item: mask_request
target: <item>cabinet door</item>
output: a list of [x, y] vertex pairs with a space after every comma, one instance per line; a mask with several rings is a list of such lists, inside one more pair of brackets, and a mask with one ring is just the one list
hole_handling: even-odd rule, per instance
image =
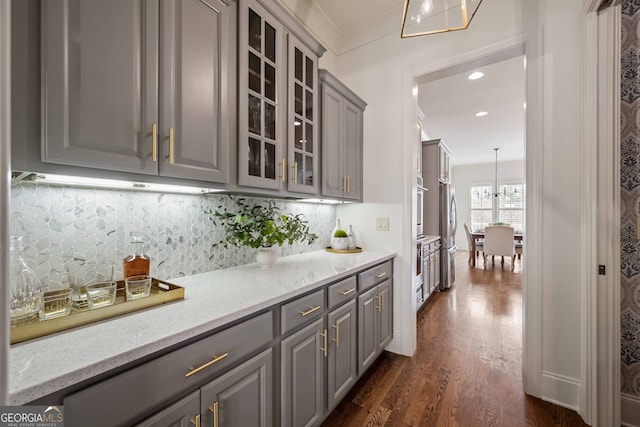
[[289, 131], [288, 160], [289, 167], [288, 176], [288, 190], [298, 192], [317, 194], [319, 189], [318, 114], [318, 93], [317, 58], [315, 54], [290, 33], [289, 35], [289, 114], [288, 133]]
[[357, 328], [356, 302], [353, 300], [328, 314], [329, 349], [328, 366], [328, 407], [330, 411], [339, 403], [354, 383], [357, 377], [357, 342], [356, 338]]
[[440, 287], [440, 247], [438, 243], [435, 251], [434, 254], [434, 276], [435, 274], [434, 283], [434, 290], [438, 290]]
[[375, 359], [378, 353], [379, 341], [379, 334], [378, 330], [379, 324], [379, 309], [377, 303], [377, 288], [373, 288], [358, 297], [358, 362], [359, 376], [363, 373]]
[[161, 160], [160, 175], [224, 183], [228, 181], [228, 109], [229, 88], [227, 72], [229, 52], [229, 7], [219, 0], [170, 0], [162, 3], [162, 79], [161, 93], [162, 117], [159, 138]]
[[362, 150], [363, 138], [362, 132], [363, 126], [363, 111], [346, 99], [344, 102], [344, 146], [343, 150], [345, 159], [345, 163], [346, 189], [344, 197], [349, 199], [358, 200], [362, 200], [362, 170], [363, 154]]
[[378, 352], [381, 352], [387, 345], [391, 341], [393, 332], [393, 302], [392, 298], [391, 281], [387, 279], [386, 281], [377, 286], [378, 305], [379, 315], [379, 326], [378, 330], [379, 334], [378, 339]]
[[42, 2], [42, 96], [43, 102], [42, 161], [71, 165], [157, 175], [158, 167], [152, 154], [154, 143], [152, 129], [158, 118], [158, 0], [119, 0], [106, 2], [101, 0], [53, 0]]
[[199, 425], [200, 415], [200, 391], [198, 390], [163, 410], [141, 423], [136, 427], [191, 427]]
[[273, 407], [272, 350], [269, 349], [201, 388], [201, 404], [202, 424], [209, 426], [231, 427], [240, 426], [247, 427], [262, 426], [271, 426], [273, 422]]
[[282, 375], [281, 390], [282, 396], [281, 425], [288, 427], [311, 426], [319, 423], [323, 416], [324, 371], [323, 370], [324, 360], [327, 354], [325, 345], [327, 344], [326, 331], [323, 326], [323, 319], [319, 319], [308, 326], [285, 339], [281, 343]]
[[326, 196], [341, 197], [344, 195], [345, 183], [345, 176], [343, 173], [344, 155], [342, 151], [343, 118], [342, 111], [344, 101], [342, 95], [329, 85], [323, 83], [322, 88], [322, 194]]
[[238, 7], [239, 31], [238, 57], [239, 68], [238, 87], [239, 85], [238, 112], [239, 128], [238, 181], [240, 185], [272, 189], [280, 189], [286, 178], [286, 160], [284, 156], [284, 143], [286, 139], [286, 121], [285, 117], [286, 95], [286, 72], [284, 34], [283, 28], [275, 18], [255, 1], [241, 0]]

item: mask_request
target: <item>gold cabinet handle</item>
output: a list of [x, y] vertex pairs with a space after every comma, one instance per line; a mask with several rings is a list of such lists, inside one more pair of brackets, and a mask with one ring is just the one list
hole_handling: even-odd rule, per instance
[[384, 308], [384, 294], [380, 294], [380, 310], [381, 312]]
[[291, 165], [291, 167], [293, 171], [293, 175], [292, 180], [294, 184], [297, 184], [297, 172], [298, 166], [297, 162], [294, 162], [292, 167]]
[[171, 128], [169, 128], [169, 162], [170, 164], [174, 164], [174, 130], [171, 126]]
[[383, 277], [387, 274], [386, 272], [383, 272], [375, 274], [376, 279], [377, 278], [381, 278]]
[[346, 175], [342, 177], [342, 181], [343, 183], [342, 187], [342, 191], [346, 193], [347, 192], [347, 177]]
[[351, 176], [347, 175], [346, 180], [346, 184], [347, 188], [346, 192], [349, 193], [350, 191], [350, 177]]
[[327, 331], [328, 330], [324, 329], [324, 332], [320, 334], [323, 338], [324, 343], [324, 347], [320, 347], [320, 352], [321, 350], [324, 354], [325, 359], [327, 356]]
[[199, 414], [195, 416], [195, 418], [190, 419], [191, 424], [195, 425], [195, 427], [201, 427], [201, 422], [200, 424], [201, 418], [200, 414]]
[[350, 294], [354, 292], [357, 289], [355, 288], [351, 288], [346, 290], [342, 292], [341, 291], [341, 295], [345, 296]]
[[374, 308], [380, 311], [381, 311], [381, 299], [380, 295], [375, 295], [375, 299], [377, 300], [378, 304], [373, 306], [375, 307]]
[[320, 309], [322, 307], [318, 306], [314, 306], [316, 307], [310, 307], [308, 310], [304, 311], [300, 311], [300, 315], [303, 317], [304, 317]]
[[155, 162], [157, 161], [157, 124], [153, 122], [152, 127], [152, 132], [151, 130], [152, 138], [152, 161]]
[[189, 369], [190, 371], [185, 374], [185, 377], [188, 378], [193, 375], [203, 370], [216, 363], [225, 358], [230, 354], [226, 353], [219, 356], [213, 355], [215, 356], [211, 356], [212, 360], [196, 368], [190, 366]]
[[208, 409], [212, 412], [213, 416], [213, 427], [218, 427], [219, 421], [218, 423], [219, 413], [218, 406], [218, 402], [214, 402], [213, 404], [208, 407]]
[[281, 170], [281, 182], [285, 183], [286, 167], [286, 159], [284, 158], [282, 159]]
[[336, 343], [336, 347], [339, 347], [339, 325], [337, 321], [336, 322], [334, 326], [333, 324], [333, 328], [334, 328], [336, 332], [335, 335], [335, 339], [331, 339]]

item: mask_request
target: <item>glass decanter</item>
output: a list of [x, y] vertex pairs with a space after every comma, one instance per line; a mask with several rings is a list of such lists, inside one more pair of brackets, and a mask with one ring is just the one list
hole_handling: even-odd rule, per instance
[[28, 264], [24, 256], [24, 250], [21, 236], [12, 235], [10, 243], [10, 297], [9, 301], [10, 307], [10, 323], [12, 327], [39, 317], [38, 314], [43, 287], [35, 272]]

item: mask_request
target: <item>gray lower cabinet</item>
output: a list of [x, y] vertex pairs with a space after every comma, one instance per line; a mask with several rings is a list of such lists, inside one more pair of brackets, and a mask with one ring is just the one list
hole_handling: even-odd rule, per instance
[[321, 318], [281, 341], [282, 372], [281, 395], [281, 425], [287, 427], [310, 426], [319, 425], [323, 418], [324, 412], [324, 404], [323, 393], [325, 385], [324, 360], [327, 356], [327, 332], [324, 326], [324, 318]]
[[273, 425], [273, 373], [272, 350], [269, 349], [201, 388], [201, 403], [202, 425], [225, 427], [267, 427]]
[[391, 287], [391, 281], [387, 278], [384, 282], [365, 292], [358, 297], [358, 364], [359, 374], [363, 373], [383, 350], [392, 338], [392, 309], [393, 305]]
[[329, 338], [327, 379], [328, 395], [328, 407], [329, 411], [333, 410], [346, 394], [355, 382], [358, 376], [357, 367], [357, 325], [356, 300], [351, 300], [350, 302], [330, 312], [328, 316], [328, 330]]
[[229, 59], [229, 7], [220, 0], [154, 0], [73, 2], [65, 0], [42, 1], [42, 161], [67, 165], [220, 182], [228, 181], [228, 86], [227, 66]]
[[138, 425], [137, 427], [196, 427], [201, 418], [200, 411], [200, 391], [195, 391], [186, 397], [164, 409]]
[[272, 397], [273, 379], [272, 349], [269, 349], [228, 372], [143, 422], [137, 427], [181, 427], [205, 425], [209, 426], [232, 427], [236, 426], [251, 427], [265, 427], [273, 425], [273, 401]]
[[357, 200], [362, 200], [362, 169], [363, 139], [363, 113], [367, 103], [362, 100], [326, 70], [319, 70], [319, 77], [321, 84], [321, 132], [322, 154], [322, 194], [326, 196]]

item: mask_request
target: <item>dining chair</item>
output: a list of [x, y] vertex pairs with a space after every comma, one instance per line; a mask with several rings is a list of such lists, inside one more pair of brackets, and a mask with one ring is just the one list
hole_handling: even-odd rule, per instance
[[487, 256], [492, 255], [492, 262], [495, 266], [495, 256], [501, 256], [502, 260], [501, 265], [504, 266], [504, 256], [511, 256], [511, 270], [514, 271], [516, 253], [514, 237], [514, 227], [499, 225], [495, 226], [487, 226], [485, 229], [484, 248], [483, 252], [484, 264], [485, 270], [487, 267]]
[[475, 242], [475, 248], [476, 250], [474, 254], [473, 247], [473, 238], [471, 235], [471, 227], [469, 223], [464, 223], [465, 232], [468, 241], [469, 255], [468, 263], [472, 263], [474, 258], [478, 256], [479, 252], [483, 250], [483, 241], [478, 238]]

